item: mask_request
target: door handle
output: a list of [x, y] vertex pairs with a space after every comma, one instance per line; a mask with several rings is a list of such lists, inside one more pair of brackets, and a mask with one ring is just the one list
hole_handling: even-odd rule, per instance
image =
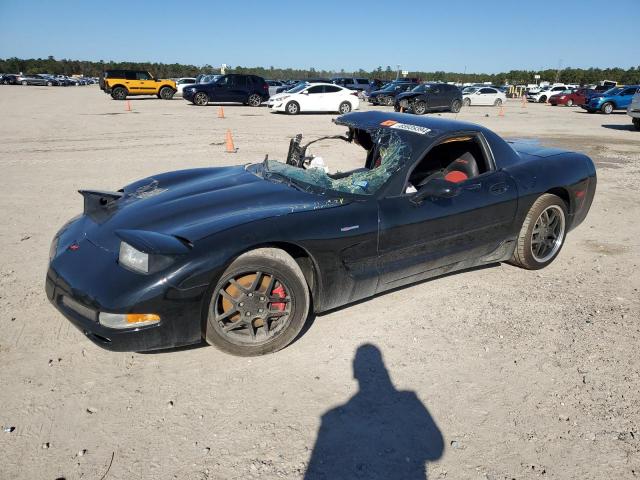
[[464, 186], [465, 191], [466, 190], [475, 191], [480, 190], [481, 186], [481, 184], [479, 183], [474, 183], [476, 184], [472, 184]]
[[507, 184], [503, 182], [499, 183], [497, 183], [490, 186], [489, 190], [492, 194], [496, 195], [504, 193], [508, 188]]

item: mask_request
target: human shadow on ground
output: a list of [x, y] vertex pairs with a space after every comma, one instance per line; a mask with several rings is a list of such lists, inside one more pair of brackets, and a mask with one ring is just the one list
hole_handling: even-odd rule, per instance
[[397, 391], [391, 381], [379, 349], [370, 343], [358, 347], [353, 363], [354, 375], [359, 384], [359, 391], [345, 404], [331, 410], [323, 415], [317, 438], [305, 476], [305, 480], [380, 479], [425, 480], [427, 476], [426, 462], [440, 459], [444, 448], [442, 434], [426, 408], [413, 391]]

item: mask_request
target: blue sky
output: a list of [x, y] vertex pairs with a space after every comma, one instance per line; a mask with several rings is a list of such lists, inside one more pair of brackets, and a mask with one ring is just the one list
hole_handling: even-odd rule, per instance
[[543, 68], [572, 67], [627, 67], [640, 65], [640, 0], [547, 0], [487, 2], [462, 0], [360, 1], [317, 0], [312, 2], [280, 0], [200, 1], [72, 1], [0, 0], [0, 57], [48, 57], [94, 60], [143, 61], [195, 64], [291, 67], [352, 70], [401, 65], [402, 69], [425, 71], [443, 70], [492, 73], [514, 69], [538, 70]]

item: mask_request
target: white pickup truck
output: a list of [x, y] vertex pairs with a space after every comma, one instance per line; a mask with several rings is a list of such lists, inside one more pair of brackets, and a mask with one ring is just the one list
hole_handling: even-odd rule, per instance
[[636, 130], [640, 130], [640, 89], [634, 96], [630, 104], [627, 109], [627, 114], [632, 117], [632, 121], [634, 126], [635, 126]]

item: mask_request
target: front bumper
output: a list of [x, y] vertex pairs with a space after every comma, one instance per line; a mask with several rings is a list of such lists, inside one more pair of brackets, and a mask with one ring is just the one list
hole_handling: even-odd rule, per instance
[[[202, 286], [183, 290], [172, 287], [167, 282], [130, 272], [117, 265], [115, 256], [85, 239], [78, 242], [79, 247], [75, 252], [66, 248], [59, 252], [50, 264], [46, 277], [45, 290], [49, 300], [70, 322], [98, 346], [113, 351], [144, 351], [171, 348], [200, 342], [202, 337], [202, 302], [206, 287]], [[155, 313], [162, 319], [158, 324], [130, 329], [113, 329], [98, 323], [99, 312], [122, 313]]]

